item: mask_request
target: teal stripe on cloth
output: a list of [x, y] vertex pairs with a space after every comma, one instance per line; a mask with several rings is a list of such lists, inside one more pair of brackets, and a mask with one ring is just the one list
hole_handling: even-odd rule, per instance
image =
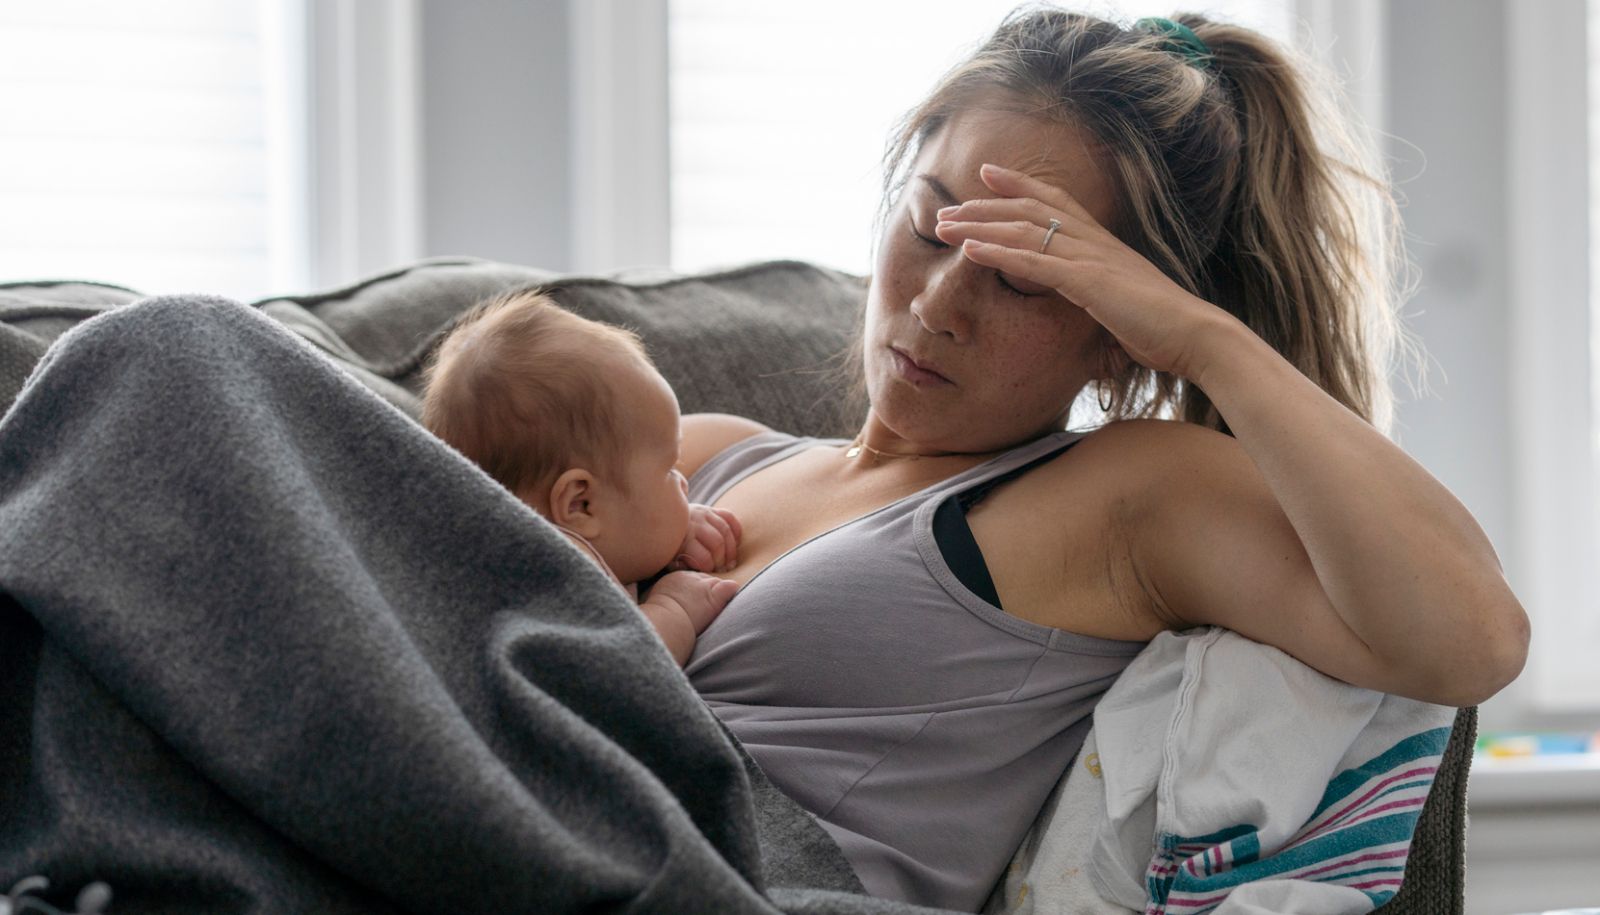
[[1382, 846], [1410, 842], [1421, 809], [1411, 809], [1379, 817], [1351, 826], [1220, 873], [1198, 876], [1190, 874], [1180, 865], [1161, 897], [1165, 899], [1176, 893], [1196, 895], [1232, 889], [1244, 883], [1273, 877], [1323, 864], [1332, 864], [1341, 859], [1358, 857], [1367, 850]]
[[1313, 820], [1335, 804], [1343, 800], [1374, 777], [1397, 769], [1410, 762], [1442, 755], [1451, 732], [1451, 727], [1440, 727], [1416, 734], [1399, 742], [1389, 750], [1364, 764], [1341, 773], [1331, 780], [1321, 801], [1308, 819]]

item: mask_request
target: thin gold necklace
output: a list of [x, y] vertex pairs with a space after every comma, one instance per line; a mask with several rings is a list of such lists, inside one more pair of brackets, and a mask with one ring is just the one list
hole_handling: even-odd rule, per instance
[[919, 454], [904, 454], [881, 451], [865, 444], [863, 440], [863, 435], [859, 434], [845, 453], [845, 459], [852, 459], [856, 457], [864, 450], [879, 458], [902, 458], [913, 461], [925, 456], [932, 457], [940, 457], [960, 454], [956, 452], [945, 452], [927, 455]]

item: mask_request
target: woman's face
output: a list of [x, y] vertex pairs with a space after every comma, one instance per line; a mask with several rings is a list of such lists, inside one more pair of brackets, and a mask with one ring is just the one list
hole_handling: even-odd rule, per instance
[[[941, 450], [967, 452], [995, 451], [1064, 426], [1072, 400], [1083, 385], [1103, 372], [1106, 335], [1089, 315], [1057, 293], [976, 264], [934, 236], [938, 209], [970, 199], [997, 196], [980, 180], [979, 167], [986, 162], [1021, 170], [1068, 191], [1104, 225], [1114, 214], [1114, 185], [1091, 151], [1085, 134], [1073, 128], [1000, 111], [970, 110], [955, 117], [924, 144], [880, 238], [865, 320], [863, 353], [867, 387], [876, 419], [901, 439]], [[937, 380], [907, 368], [896, 350], [947, 379]]]

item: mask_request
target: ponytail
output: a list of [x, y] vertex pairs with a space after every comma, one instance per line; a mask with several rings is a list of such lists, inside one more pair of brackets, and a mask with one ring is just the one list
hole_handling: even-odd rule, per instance
[[[1342, 104], [1333, 79], [1310, 57], [1288, 50], [1255, 31], [1194, 16], [1180, 17], [1211, 49], [1221, 87], [1227, 94], [1240, 131], [1238, 185], [1224, 212], [1217, 243], [1198, 268], [1200, 290], [1207, 299], [1227, 308], [1329, 394], [1387, 435], [1394, 415], [1389, 373], [1397, 348], [1412, 356], [1414, 344], [1399, 320], [1398, 307], [1406, 294], [1396, 274], [1403, 263], [1398, 207], [1371, 137]], [[1183, 418], [1225, 429], [1203, 391], [1190, 390]]]

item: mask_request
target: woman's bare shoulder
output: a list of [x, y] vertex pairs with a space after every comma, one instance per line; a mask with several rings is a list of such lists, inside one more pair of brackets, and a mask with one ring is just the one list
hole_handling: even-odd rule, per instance
[[1186, 446], [1201, 447], [1214, 439], [1232, 439], [1223, 433], [1191, 422], [1148, 418], [1136, 418], [1112, 422], [1090, 432], [1078, 448], [1088, 448], [1093, 440], [1097, 450], [1118, 451], [1123, 456], [1132, 456], [1158, 449], [1182, 448]]
[[1120, 500], [1147, 490], [1152, 474], [1164, 475], [1186, 464], [1185, 455], [1237, 444], [1229, 436], [1204, 426], [1182, 421], [1140, 418], [1116, 421], [1091, 431], [1072, 448], [1078, 468], [1096, 478], [1099, 491], [1116, 494]]
[[1210, 433], [1206, 428], [1183, 429], [1184, 423], [1155, 420], [1128, 420], [1109, 424], [1087, 432], [1063, 456], [1047, 462], [982, 501], [967, 518], [984, 549], [1003, 595], [1008, 612], [1047, 626], [1101, 638], [1147, 640], [1168, 627], [1150, 597], [1130, 549], [1152, 479], [1167, 473], [1157, 454], [1179, 455], [1194, 450], [1186, 441], [1192, 432]]
[[1121, 528], [1150, 521], [1149, 509], [1229, 483], [1238, 473], [1253, 470], [1254, 465], [1234, 438], [1217, 430], [1186, 421], [1138, 418], [1113, 422], [1093, 431], [1074, 447], [1081, 468], [1093, 479], [1095, 490], [1105, 495], [1107, 508], [1113, 513], [1107, 520]]
[[737, 415], [722, 413], [698, 413], [685, 415], [680, 419], [680, 428], [683, 438], [681, 454], [677, 468], [686, 478], [692, 475], [710, 459], [728, 447], [754, 435], [773, 430], [759, 422]]

